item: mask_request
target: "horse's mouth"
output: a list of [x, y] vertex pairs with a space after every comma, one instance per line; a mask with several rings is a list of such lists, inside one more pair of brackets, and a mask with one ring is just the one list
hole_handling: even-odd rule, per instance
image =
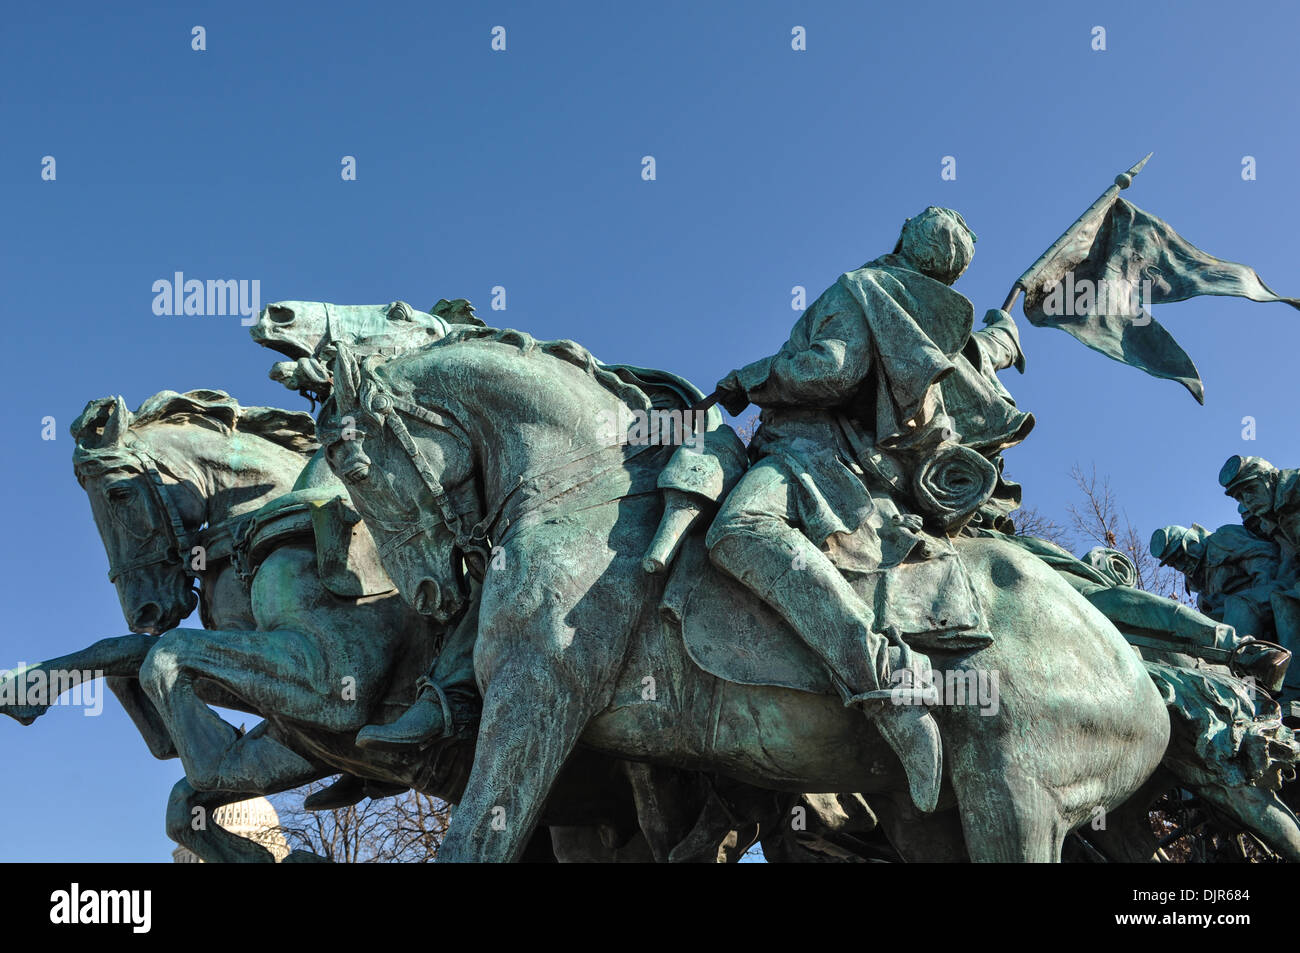
[[295, 361], [303, 358], [312, 357], [314, 352], [303, 344], [291, 338], [270, 334], [262, 329], [260, 324], [252, 328], [251, 335], [255, 342]]

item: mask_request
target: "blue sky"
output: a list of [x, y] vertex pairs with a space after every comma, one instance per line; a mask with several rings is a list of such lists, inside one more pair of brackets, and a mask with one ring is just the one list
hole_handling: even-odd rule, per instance
[[[85, 498], [72, 475], [67, 427], [88, 400], [120, 392], [132, 407], [159, 389], [224, 388], [247, 404], [300, 405], [265, 375], [275, 357], [252, 344], [238, 317], [156, 317], [151, 284], [180, 270], [189, 277], [259, 279], [262, 298], [363, 303], [469, 297], [490, 323], [581, 341], [604, 360], [672, 368], [708, 390], [728, 370], [776, 350], [792, 325], [791, 287], [805, 285], [809, 302], [841, 273], [891, 249], [903, 220], [931, 203], [959, 209], [980, 237], [974, 264], [957, 286], [981, 311], [998, 305], [1017, 276], [1121, 171], [1150, 150], [1156, 154], [1126, 196], [1211, 254], [1251, 264], [1280, 294], [1300, 295], [1294, 216], [1300, 205], [1295, 4], [1130, 3], [876, 4], [842, 2], [472, 3], [334, 4], [272, 3], [23, 4], [7, 7], [0, 42], [0, 180], [6, 373], [0, 376], [0, 418], [7, 441], [0, 482], [6, 504], [0, 667], [55, 655], [126, 630]], [[1206, 298], [1154, 310], [1201, 368], [1208, 401], [1202, 408], [1180, 387], [1107, 361], [1058, 331], [1022, 326], [1028, 373], [1004, 378], [1039, 427], [1007, 460], [1029, 503], [1062, 520], [1074, 462], [1106, 474], [1137, 525], [1230, 522], [1236, 510], [1215, 482], [1230, 453], [1258, 453], [1281, 465], [1300, 465], [1294, 422], [1298, 315], [1285, 306]], [[98, 719], [57, 708], [30, 728], [0, 721], [0, 860], [168, 860], [161, 815], [180, 763], [154, 761], [113, 700]], [[340, 179], [342, 156], [357, 157], [357, 181]], [[192, 26], [205, 26], [207, 51], [191, 50]], [[807, 51], [791, 50], [792, 27], [806, 27]], [[942, 157], [956, 157], [957, 179], [940, 180]], [[490, 50], [495, 25], [506, 27], [507, 51]], [[1090, 49], [1092, 27], [1106, 27], [1106, 51]], [[1242, 157], [1255, 156], [1258, 179], [1242, 181]], [[1258, 440], [1243, 441], [1241, 419], [1256, 417]], [[496, 285], [506, 288], [506, 311], [488, 309]], [[40, 439], [44, 416], [57, 419], [57, 440]], [[657, 180], [640, 178], [644, 155], [655, 156]], [[45, 155], [56, 158], [56, 180], [41, 181]]]

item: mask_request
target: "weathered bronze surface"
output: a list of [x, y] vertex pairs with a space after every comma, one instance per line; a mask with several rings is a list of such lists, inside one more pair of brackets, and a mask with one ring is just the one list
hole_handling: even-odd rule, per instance
[[[1278, 704], [1300, 690], [1285, 674], [1300, 635], [1300, 478], [1254, 457], [1229, 459], [1220, 481], [1241, 504], [1246, 525], [1160, 529], [1151, 551], [1184, 573], [1201, 611], [1138, 589], [1128, 557], [1104, 548], [1079, 556], [1013, 530], [1021, 489], [1003, 476], [1002, 457], [1034, 428], [997, 374], [1027, 366], [1011, 307], [1023, 289], [1030, 321], [1062, 327], [1093, 348], [1203, 393], [1192, 363], [1159, 324], [1099, 306], [1057, 321], [1049, 302], [1062, 276], [1089, 281], [1157, 254], [1177, 264], [1151, 301], [1214, 293], [1281, 301], [1249, 269], [1212, 259], [1118, 196], [1142, 164], [1119, 178], [975, 326], [973, 304], [950, 286], [970, 264], [977, 239], [958, 212], [932, 206], [906, 223], [893, 251], [841, 276], [805, 312], [778, 353], [725, 375], [710, 397], [671, 372], [598, 362], [583, 346], [485, 326], [463, 298], [421, 312], [402, 302], [363, 307], [288, 300], [264, 308], [251, 335], [285, 357], [270, 375], [320, 406], [320, 415], [241, 405], [222, 390], [162, 391], [131, 412], [120, 397], [93, 400], [73, 426], [75, 475], [89, 498], [130, 634], [35, 666], [102, 669], [154, 755], [179, 758], [185, 772], [169, 803], [168, 832], [205, 860], [271, 860], [265, 848], [213, 826], [192, 827], [192, 812], [342, 774], [317, 807], [414, 788], [457, 803], [440, 860], [730, 860], [758, 841], [771, 860], [866, 859], [1058, 861], [1068, 835], [1086, 826], [1089, 847], [1117, 861], [1160, 858], [1146, 815], [1158, 791], [1182, 786], [1287, 859], [1300, 859], [1300, 825], [1280, 794], [1300, 754]], [[0, 711], [29, 725], [45, 706], [16, 701], [14, 672], [0, 682]], [[762, 421], [746, 448], [713, 404], [736, 414], [756, 404]], [[244, 733], [209, 706], [245, 711], [264, 719]], [[197, 605], [203, 628], [181, 626]]]

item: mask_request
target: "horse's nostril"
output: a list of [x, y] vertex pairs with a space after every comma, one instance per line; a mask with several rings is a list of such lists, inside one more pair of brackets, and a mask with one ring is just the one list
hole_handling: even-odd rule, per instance
[[132, 628], [137, 631], [149, 631], [156, 628], [161, 620], [163, 613], [161, 606], [153, 602], [148, 602], [139, 608], [132, 623]]
[[417, 612], [423, 615], [432, 615], [436, 614], [441, 604], [441, 591], [437, 583], [430, 579], [424, 579], [415, 587], [413, 606]]
[[267, 316], [274, 324], [287, 324], [293, 322], [295, 315], [292, 309], [280, 306], [272, 306], [267, 308]]

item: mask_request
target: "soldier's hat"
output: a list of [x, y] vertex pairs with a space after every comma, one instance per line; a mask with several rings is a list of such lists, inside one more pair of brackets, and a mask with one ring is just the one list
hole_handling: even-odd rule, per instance
[[1166, 526], [1156, 530], [1153, 534], [1150, 543], [1150, 550], [1161, 566], [1169, 565], [1172, 559], [1181, 554], [1185, 554], [1198, 561], [1204, 554], [1205, 542], [1210, 534], [1206, 528], [1198, 524], [1194, 524], [1191, 528], [1175, 525]]
[[1259, 457], [1234, 455], [1225, 462], [1219, 474], [1219, 482], [1225, 489], [1225, 495], [1234, 496], [1237, 489], [1249, 482], [1265, 479], [1269, 476], [1277, 473], [1277, 469], [1267, 461]]

